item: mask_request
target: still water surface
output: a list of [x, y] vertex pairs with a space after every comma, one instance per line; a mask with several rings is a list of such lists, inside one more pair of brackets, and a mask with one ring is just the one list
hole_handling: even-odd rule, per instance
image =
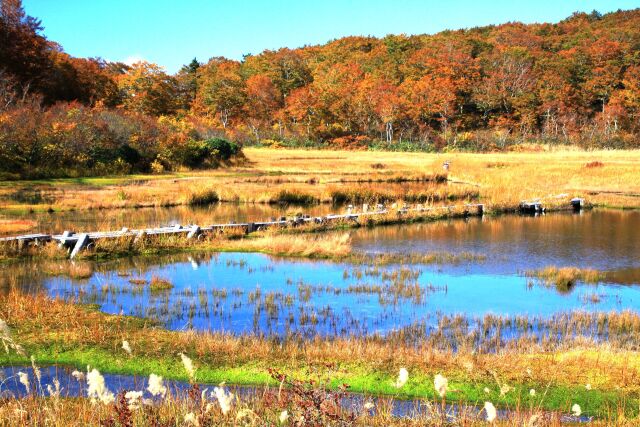
[[[0, 286], [18, 285], [30, 290], [44, 289], [51, 295], [97, 304], [104, 312], [129, 314], [157, 319], [168, 328], [279, 335], [295, 333], [303, 336], [384, 334], [418, 322], [434, 327], [440, 316], [461, 314], [471, 317], [481, 317], [487, 314], [549, 318], [555, 314], [573, 311], [640, 311], [640, 212], [597, 210], [580, 214], [551, 214], [538, 217], [507, 216], [356, 230], [352, 233], [355, 250], [371, 253], [394, 253], [467, 252], [486, 255], [485, 261], [465, 261], [451, 264], [362, 266], [345, 263], [276, 258], [260, 254], [182, 254], [150, 258], [138, 257], [94, 264], [91, 278], [80, 280], [47, 276], [41, 272], [52, 269], [46, 262], [24, 262], [5, 268], [0, 277]], [[549, 265], [594, 268], [608, 272], [606, 282], [597, 285], [579, 284], [566, 293], [534, 283], [522, 274], [526, 270], [542, 268]], [[155, 276], [174, 284], [171, 290], [151, 292], [148, 286], [131, 284], [132, 279], [150, 280]], [[419, 292], [395, 292], [399, 285], [412, 287]]]

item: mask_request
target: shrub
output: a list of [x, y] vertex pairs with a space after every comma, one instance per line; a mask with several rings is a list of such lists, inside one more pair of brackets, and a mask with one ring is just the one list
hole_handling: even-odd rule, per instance
[[191, 140], [175, 149], [172, 156], [174, 161], [179, 164], [192, 168], [196, 168], [201, 167], [208, 158], [210, 153], [206, 145], [203, 141], [195, 141]]
[[235, 143], [222, 138], [214, 138], [203, 141], [209, 151], [209, 155], [214, 155], [217, 159], [226, 161], [238, 155], [241, 151], [239, 145]]
[[171, 156], [175, 163], [191, 168], [216, 167], [222, 162], [227, 161], [240, 153], [240, 147], [236, 144], [220, 137], [201, 141], [191, 140], [174, 148]]
[[160, 173], [167, 169], [183, 167], [195, 168], [206, 167], [217, 167], [221, 163], [241, 154], [241, 146], [221, 138], [203, 139], [211, 135], [203, 125], [198, 129], [187, 119], [176, 119], [156, 118], [143, 114], [99, 107], [90, 108], [76, 103], [59, 103], [47, 109], [34, 104], [23, 105], [0, 112], [0, 176], [7, 178], [28, 178], [69, 177], [146, 172]]
[[150, 168], [152, 173], [155, 174], [160, 174], [164, 173], [165, 169], [163, 164], [157, 159], [151, 163]]

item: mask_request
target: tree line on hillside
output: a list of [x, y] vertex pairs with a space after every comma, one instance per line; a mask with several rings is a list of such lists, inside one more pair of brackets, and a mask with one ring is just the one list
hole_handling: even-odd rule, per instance
[[[74, 163], [97, 173], [130, 169], [144, 170], [202, 166], [207, 164], [200, 142], [215, 138], [272, 146], [324, 146], [346, 148], [370, 147], [403, 150], [497, 150], [530, 140], [595, 147], [625, 148], [640, 147], [640, 9], [605, 14], [579, 12], [556, 24], [508, 24], [414, 36], [344, 37], [323, 45], [264, 52], [245, 56], [240, 62], [216, 56], [204, 64], [194, 60], [172, 76], [155, 64], [141, 62], [131, 65], [70, 56], [42, 35], [41, 21], [26, 15], [19, 0], [0, 0], [0, 169], [10, 166], [22, 176], [35, 167], [40, 174], [59, 173]], [[38, 162], [55, 159], [58, 171], [49, 171]]]

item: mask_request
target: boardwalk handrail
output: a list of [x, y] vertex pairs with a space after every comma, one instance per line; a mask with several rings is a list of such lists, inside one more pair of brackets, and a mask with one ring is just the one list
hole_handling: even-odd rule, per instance
[[[186, 234], [189, 239], [196, 238], [205, 233], [230, 229], [241, 229], [247, 234], [274, 226], [301, 225], [307, 223], [314, 223], [321, 224], [327, 222], [341, 220], [351, 220], [356, 221], [361, 217], [384, 215], [394, 212], [401, 215], [411, 212], [430, 212], [440, 210], [454, 211], [463, 209], [466, 215], [482, 216], [484, 212], [484, 204], [476, 203], [475, 204], [432, 206], [417, 205], [411, 209], [405, 205], [398, 207], [394, 204], [391, 209], [379, 204], [373, 210], [369, 210], [369, 205], [365, 204], [361, 212], [352, 212], [354, 207], [350, 204], [345, 214], [330, 214], [323, 216], [297, 216], [290, 220], [285, 217], [269, 221], [217, 224], [207, 226], [191, 225], [185, 226], [177, 225], [151, 228], [133, 229], [124, 228], [116, 231], [100, 231], [77, 233], [66, 231], [61, 234], [29, 234], [0, 238], [0, 242], [17, 242], [19, 246], [31, 244], [37, 245], [42, 242], [57, 241], [61, 247], [71, 248], [70, 258], [74, 258], [79, 252], [96, 240], [129, 237], [140, 238], [144, 236], [151, 236], [181, 234]], [[573, 198], [570, 203], [575, 210], [583, 207], [584, 203], [583, 199]], [[536, 207], [541, 202], [535, 201]], [[521, 207], [525, 206], [524, 202]]]

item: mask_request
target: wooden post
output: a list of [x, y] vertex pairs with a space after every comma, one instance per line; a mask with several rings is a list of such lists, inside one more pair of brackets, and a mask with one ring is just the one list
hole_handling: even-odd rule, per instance
[[71, 252], [70, 259], [74, 259], [76, 257], [80, 250], [84, 248], [89, 242], [89, 236], [87, 233], [83, 233], [79, 235], [75, 245], [73, 251]]
[[62, 248], [66, 246], [67, 246], [66, 238], [68, 237], [72, 237], [70, 236], [73, 235], [73, 232], [66, 230], [65, 230], [62, 235], [62, 239], [60, 240], [59, 247]]
[[541, 201], [536, 201], [530, 202], [524, 201], [520, 203], [520, 208], [521, 212], [528, 213], [540, 213], [544, 212], [544, 208]]
[[187, 236], [187, 239], [191, 239], [198, 236], [200, 234], [201, 228], [197, 225], [193, 225]]
[[134, 240], [134, 243], [137, 243], [141, 241], [146, 236], [146, 232], [144, 230], [140, 230], [136, 236]]
[[571, 200], [571, 204], [574, 210], [576, 211], [580, 211], [584, 206], [584, 199], [580, 198], [574, 198]]

